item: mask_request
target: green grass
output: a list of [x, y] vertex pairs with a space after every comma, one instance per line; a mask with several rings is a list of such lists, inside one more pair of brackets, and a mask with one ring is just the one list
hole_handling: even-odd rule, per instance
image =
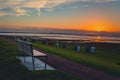
[[72, 79], [77, 80], [84, 80], [82, 79], [78, 79], [80, 78], [73, 77], [69, 74], [66, 73], [62, 71], [57, 70], [53, 71], [29, 71], [26, 67], [21, 64], [20, 60], [16, 59], [16, 56], [23, 55], [20, 51], [17, 50], [16, 46], [9, 44], [3, 41], [0, 41], [0, 79], [3, 80], [74, 80]]
[[72, 50], [72, 49], [71, 45], [67, 46], [67, 48], [59, 48], [54, 46], [44, 45], [39, 42], [36, 42], [35, 41], [34, 46], [43, 50], [50, 53], [63, 57], [68, 59], [79, 63], [88, 66], [104, 71], [108, 73], [116, 75], [120, 75], [120, 65], [117, 65], [117, 63], [120, 63], [120, 52], [116, 50], [113, 50], [105, 48], [106, 47], [101, 48], [97, 47], [99, 48], [96, 48], [96, 52], [94, 53], [87, 53], [83, 50], [86, 48], [82, 48], [80, 52], [79, 52]]

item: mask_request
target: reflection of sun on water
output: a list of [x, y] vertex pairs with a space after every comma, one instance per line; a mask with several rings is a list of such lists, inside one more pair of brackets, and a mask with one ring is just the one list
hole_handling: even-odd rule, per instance
[[100, 36], [101, 31], [103, 30], [102, 27], [98, 26], [97, 29], [97, 33], [96, 40], [99, 41], [100, 41], [101, 37]]
[[102, 38], [99, 36], [97, 36], [96, 39], [99, 40]]
[[100, 41], [101, 40], [100, 31], [101, 33], [101, 29], [102, 28], [98, 27], [97, 32], [97, 34], [95, 38], [95, 41]]
[[98, 34], [98, 36], [96, 36], [94, 41], [96, 42], [101, 40], [101, 38]]

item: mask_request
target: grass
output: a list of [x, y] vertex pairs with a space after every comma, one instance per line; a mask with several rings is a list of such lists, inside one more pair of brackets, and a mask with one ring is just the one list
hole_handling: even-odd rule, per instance
[[82, 80], [84, 79], [80, 79], [72, 76], [71, 75], [64, 72], [58, 70], [52, 71], [29, 71], [26, 67], [21, 64], [20, 60], [16, 59], [16, 56], [23, 55], [20, 51], [17, 50], [16, 46], [9, 44], [4, 41], [0, 41], [0, 79], [3, 80], [74, 80], [72, 79], [77, 80]]
[[102, 48], [97, 47], [96, 50], [96, 52], [94, 53], [87, 53], [83, 50], [86, 48], [83, 47], [80, 52], [79, 52], [72, 50], [72, 46], [70, 45], [66, 47], [68, 48], [61, 48], [53, 46], [45, 45], [44, 45], [39, 42], [35, 42], [34, 45], [36, 47], [47, 52], [63, 57], [68, 59], [79, 63], [88, 66], [104, 71], [110, 74], [119, 75], [120, 75], [120, 65], [117, 65], [117, 63], [120, 63], [120, 55], [119, 51], [115, 50], [108, 49], [104, 47]]

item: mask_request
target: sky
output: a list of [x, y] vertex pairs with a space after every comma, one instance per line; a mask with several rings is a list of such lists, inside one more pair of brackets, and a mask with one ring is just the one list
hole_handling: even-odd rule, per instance
[[24, 28], [28, 27], [37, 28], [48, 28], [73, 29], [82, 30], [99, 31], [116, 32], [120, 32], [120, 0], [0, 0], [0, 28], [6, 27], [11, 28]]

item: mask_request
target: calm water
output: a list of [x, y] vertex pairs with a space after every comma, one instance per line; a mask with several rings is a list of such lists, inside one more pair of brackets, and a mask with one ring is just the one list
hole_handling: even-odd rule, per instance
[[74, 35], [60, 34], [38, 34], [24, 33], [0, 33], [0, 35], [14, 36], [31, 36], [35, 37], [39, 39], [40, 38], [54, 39], [60, 39], [73, 40], [87, 40], [99, 42], [109, 42], [116, 43], [120, 43], [120, 37], [112, 37], [98, 36], [84, 36]]

